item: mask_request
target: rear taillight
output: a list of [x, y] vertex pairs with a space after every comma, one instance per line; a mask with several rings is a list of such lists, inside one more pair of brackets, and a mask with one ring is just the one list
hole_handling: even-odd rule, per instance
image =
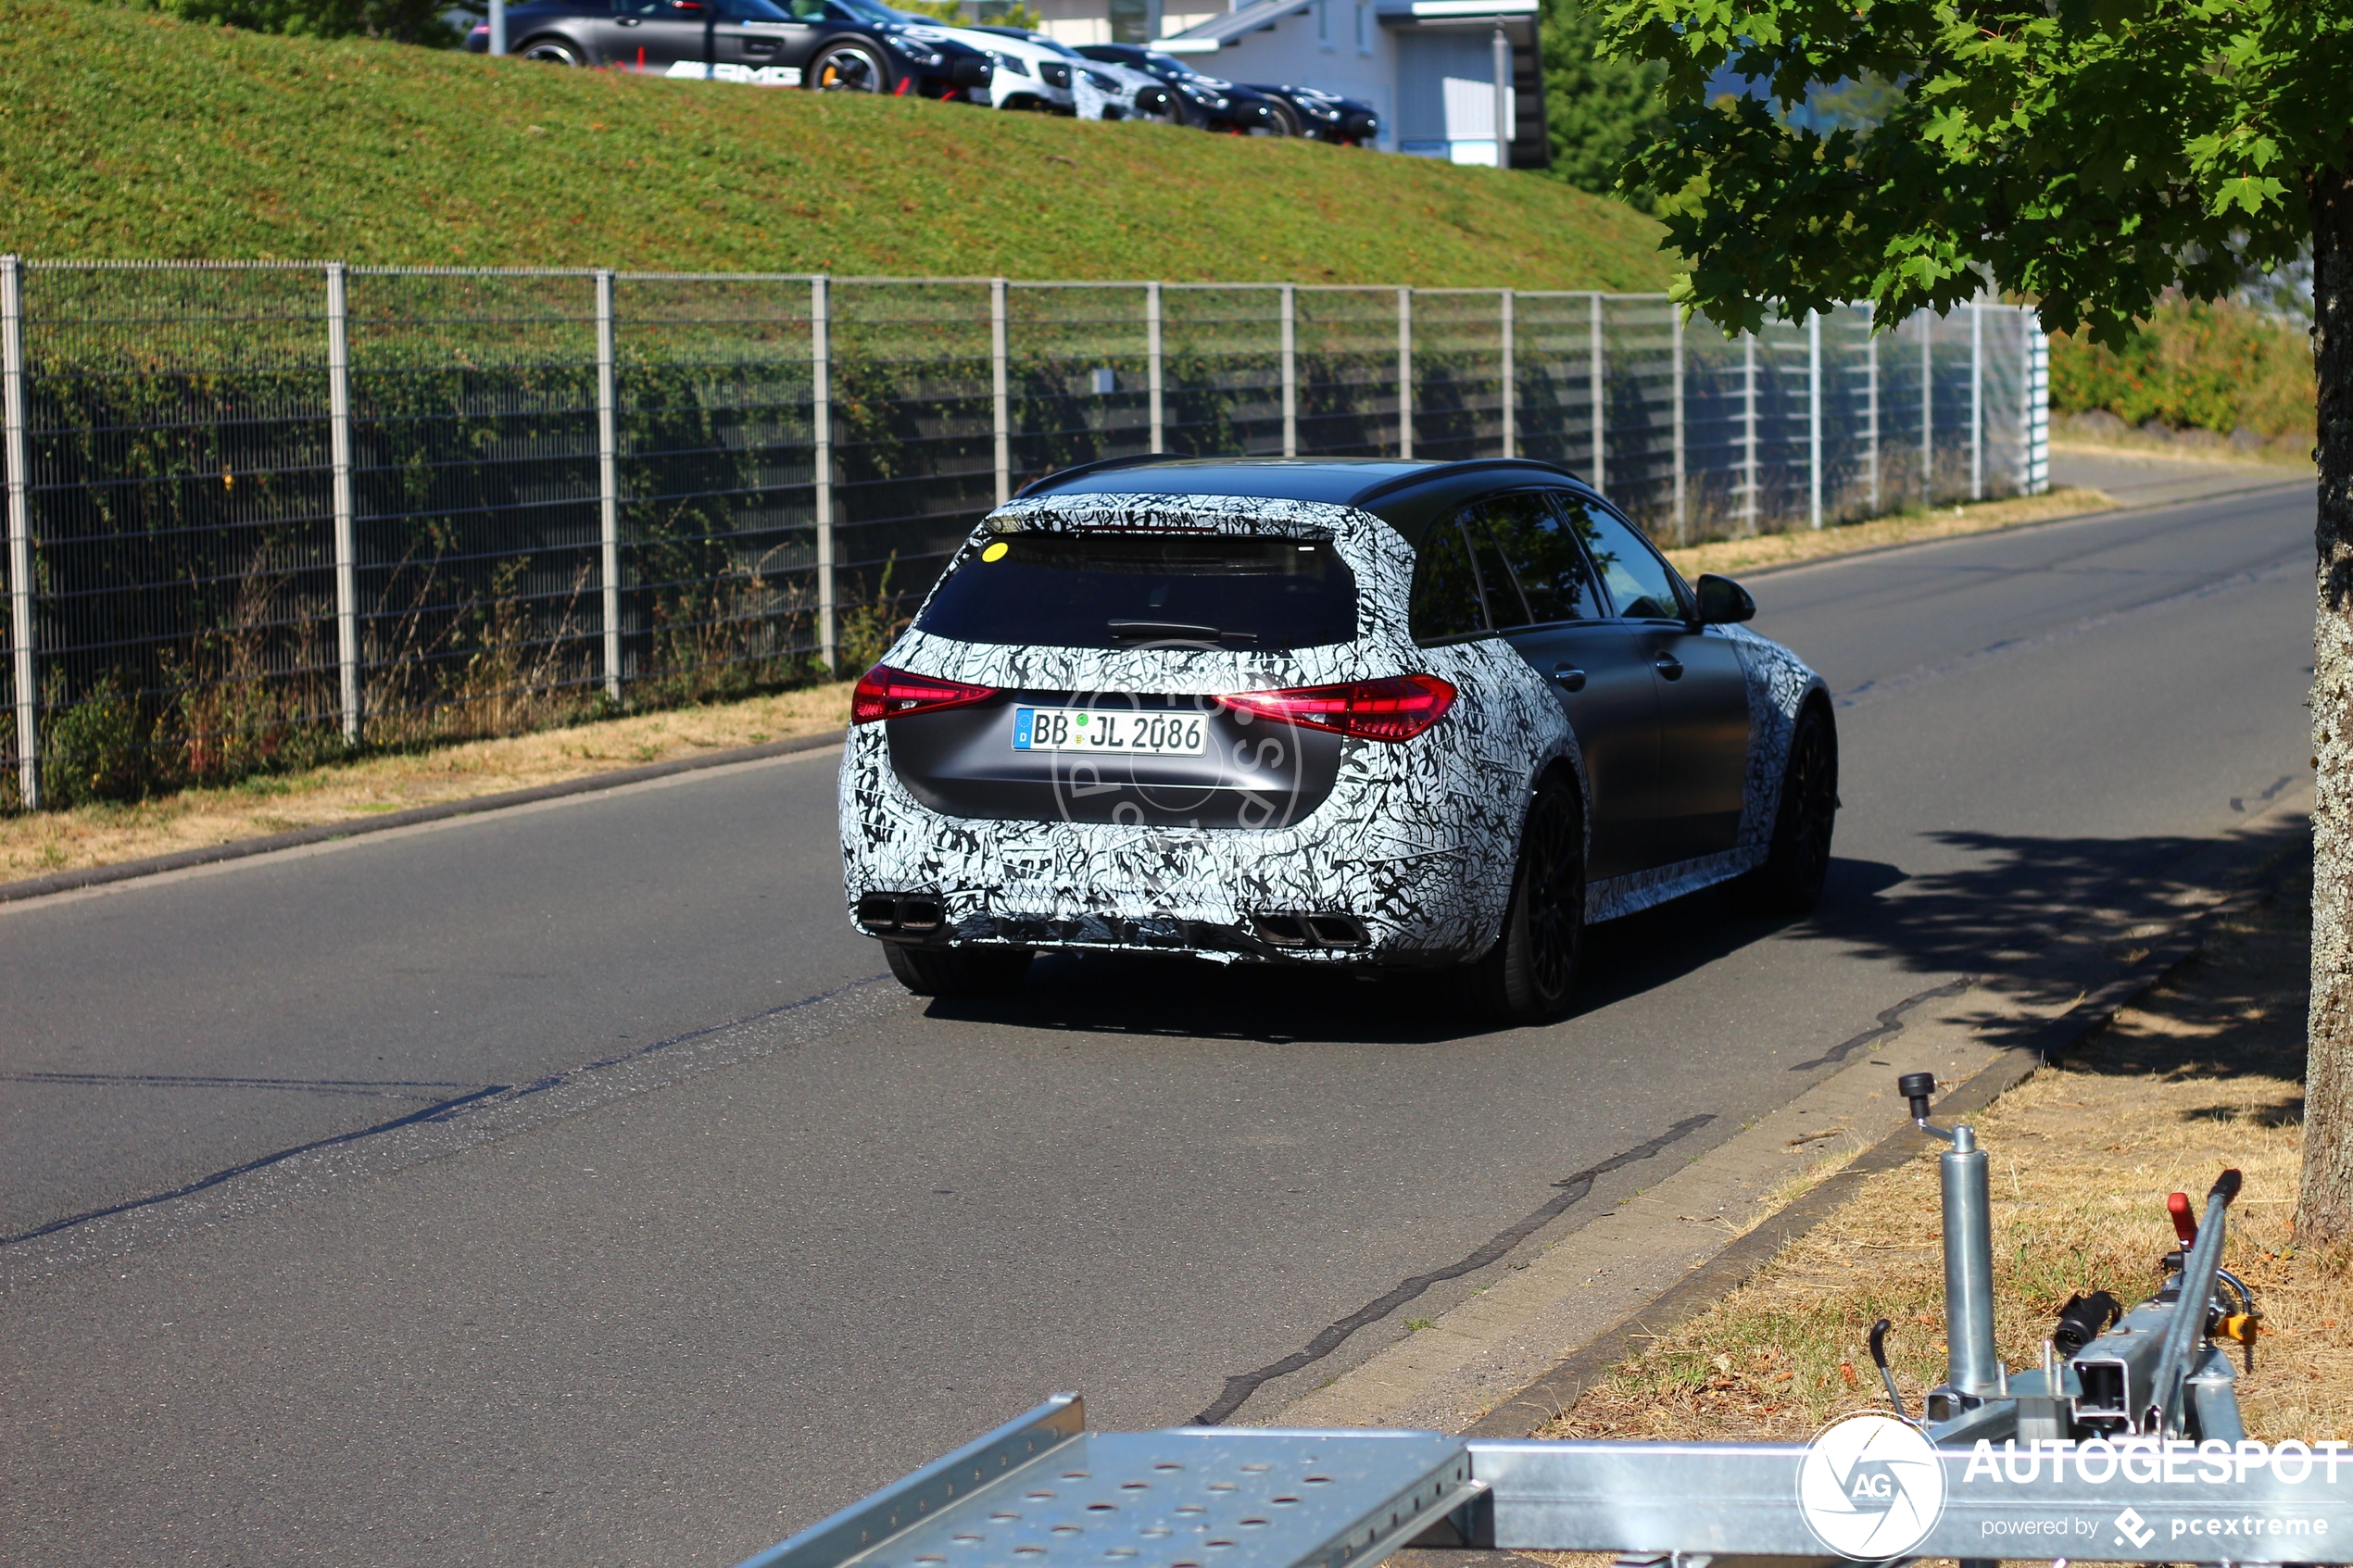
[[854, 725], [915, 713], [962, 706], [985, 700], [996, 695], [993, 688], [910, 673], [886, 666], [876, 666], [862, 676], [854, 689], [851, 720]]
[[1368, 739], [1403, 742], [1420, 734], [1444, 715], [1455, 698], [1457, 689], [1444, 680], [1427, 674], [1415, 674], [1346, 684], [1297, 688], [1227, 696], [1220, 699], [1227, 708], [1269, 720]]

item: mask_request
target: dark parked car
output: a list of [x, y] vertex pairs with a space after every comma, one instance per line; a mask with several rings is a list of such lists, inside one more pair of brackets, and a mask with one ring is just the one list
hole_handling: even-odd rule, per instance
[[[508, 34], [513, 54], [550, 63], [812, 89], [986, 99], [992, 69], [987, 54], [950, 41], [909, 36], [909, 23], [874, 0], [529, 0], [508, 8]], [[478, 25], [466, 42], [469, 51], [487, 51], [487, 27]]]
[[1272, 100], [1279, 111], [1288, 113], [1291, 120], [1290, 134], [1337, 144], [1357, 146], [1367, 144], [1377, 139], [1379, 124], [1378, 114], [1369, 104], [1317, 89], [1287, 85], [1248, 84], [1251, 90]]
[[1185, 124], [1230, 133], [1290, 134], [1288, 117], [1269, 99], [1255, 91], [1221, 79], [1206, 76], [1165, 53], [1133, 44], [1081, 44], [1077, 51], [1088, 58], [1143, 70], [1171, 87], [1177, 117]]

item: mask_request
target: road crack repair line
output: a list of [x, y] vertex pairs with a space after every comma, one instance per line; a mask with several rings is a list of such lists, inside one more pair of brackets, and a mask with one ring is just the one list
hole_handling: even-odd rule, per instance
[[418, 1090], [465, 1090], [487, 1087], [478, 1084], [446, 1081], [405, 1081], [302, 1079], [144, 1073], [112, 1073], [41, 1071], [0, 1072], [0, 1082], [77, 1087], [234, 1090], [252, 1089], [348, 1097], [384, 1098], [431, 1104], [442, 1098]]
[[413, 1112], [270, 1152], [164, 1190], [57, 1219], [26, 1230], [0, 1236], [0, 1248], [16, 1246], [95, 1221], [168, 1203], [303, 1155], [359, 1142], [422, 1123], [442, 1123], [520, 1101], [589, 1075], [636, 1061], [658, 1053], [815, 1006], [888, 978], [877, 974], [849, 982], [812, 996], [562, 1069], [522, 1084], [462, 1085], [338, 1085], [336, 1080], [303, 1081], [233, 1078], [180, 1079], [163, 1075], [123, 1075], [19, 1073], [0, 1074], [0, 1080], [137, 1086], [180, 1086], [320, 1089], [325, 1084], [346, 1093], [380, 1093], [396, 1087], [466, 1087], [468, 1092], [430, 1102]]
[[435, 1103], [401, 1117], [271, 1152], [167, 1190], [69, 1216], [0, 1238], [0, 1248], [18, 1245], [96, 1220], [175, 1200], [305, 1153], [350, 1143], [419, 1123], [446, 1116], [506, 1091], [509, 1085], [490, 1085]]
[[1905, 1014], [1928, 1001], [1957, 997], [1978, 983], [1978, 975], [1963, 975], [1952, 981], [1915, 994], [1878, 1012], [1876, 1026], [1858, 1034], [1834, 1047], [1818, 1058], [1793, 1064], [1788, 1072], [1806, 1072], [1845, 1060], [1856, 1052], [1902, 1032], [1905, 1026]]
[[1501, 1260], [1535, 1233], [1589, 1196], [1599, 1177], [1654, 1157], [1718, 1119], [1712, 1112], [1682, 1119], [1659, 1135], [1553, 1184], [1559, 1190], [1552, 1199], [1455, 1263], [1404, 1280], [1384, 1295], [1322, 1330], [1302, 1349], [1253, 1372], [1227, 1377], [1221, 1396], [1193, 1421], [1196, 1425], [1221, 1424], [1265, 1385], [1300, 1370], [1333, 1353], [1358, 1331], [1386, 1317], [1438, 1284], [1472, 1273]]

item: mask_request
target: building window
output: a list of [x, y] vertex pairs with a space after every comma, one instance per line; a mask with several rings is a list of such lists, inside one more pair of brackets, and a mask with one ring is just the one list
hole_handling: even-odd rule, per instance
[[1317, 44], [1321, 48], [1328, 50], [1334, 47], [1330, 31], [1329, 8], [1331, 0], [1315, 0], [1315, 10]]
[[1373, 53], [1373, 12], [1369, 0], [1354, 0], [1355, 44], [1358, 53], [1368, 56]]

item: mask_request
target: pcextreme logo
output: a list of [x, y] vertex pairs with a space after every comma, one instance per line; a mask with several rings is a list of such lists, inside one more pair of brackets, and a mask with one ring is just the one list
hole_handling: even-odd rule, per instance
[[1944, 1474], [1937, 1451], [1922, 1433], [1906, 1423], [1878, 1414], [1858, 1414], [1833, 1424], [1813, 1437], [1799, 1468], [1797, 1490], [1800, 1510], [1811, 1532], [1831, 1550], [1859, 1562], [1902, 1557], [1929, 1535], [1942, 1514], [1946, 1498]]

